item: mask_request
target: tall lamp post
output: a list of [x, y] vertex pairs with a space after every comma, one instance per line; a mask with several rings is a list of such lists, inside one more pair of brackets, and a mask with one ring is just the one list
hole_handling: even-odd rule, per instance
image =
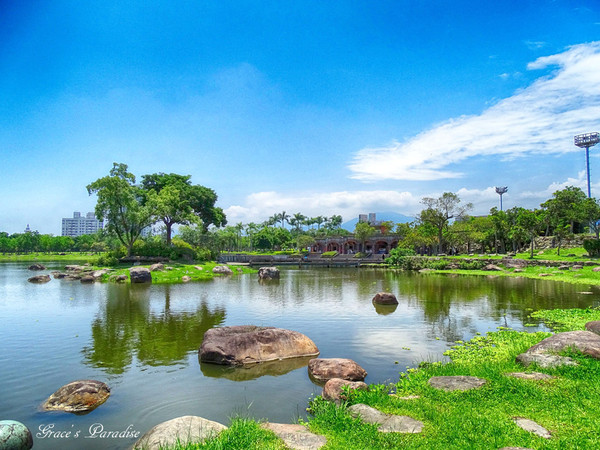
[[508, 191], [508, 187], [504, 186], [505, 187], [495, 187], [495, 190], [498, 195], [499, 193], [500, 199], [500, 211], [504, 210], [503, 209], [502, 200], [502, 195]]
[[588, 198], [591, 198], [590, 176], [589, 163], [589, 148], [599, 143], [600, 141], [600, 136], [598, 132], [594, 132], [592, 133], [582, 134], [574, 136], [574, 144], [579, 147], [586, 149], [586, 162], [587, 180], [588, 194]]

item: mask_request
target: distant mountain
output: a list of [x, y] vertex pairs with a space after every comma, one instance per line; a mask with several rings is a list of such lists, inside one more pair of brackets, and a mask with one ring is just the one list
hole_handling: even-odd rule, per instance
[[[414, 221], [416, 219], [414, 217], [410, 217], [399, 213], [391, 212], [376, 212], [376, 221], [391, 221], [395, 223], [405, 223]], [[349, 231], [354, 231], [355, 227], [358, 222], [358, 217], [356, 217], [344, 223], [340, 226]]]

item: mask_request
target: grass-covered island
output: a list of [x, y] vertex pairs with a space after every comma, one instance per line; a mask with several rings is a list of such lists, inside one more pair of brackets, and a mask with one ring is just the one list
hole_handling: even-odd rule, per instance
[[[460, 342], [446, 353], [452, 360], [448, 363], [430, 361], [401, 373], [398, 382], [390, 385], [370, 385], [368, 391], [356, 391], [349, 394], [349, 399], [338, 405], [324, 400], [320, 396], [309, 401], [308, 410], [310, 415], [306, 424], [311, 432], [325, 436], [328, 444], [322, 449], [381, 449], [392, 448], [445, 449], [496, 449], [504, 447], [520, 447], [540, 449], [585, 449], [600, 448], [600, 382], [600, 361], [575, 352], [568, 353], [579, 365], [550, 369], [524, 369], [514, 358], [552, 333], [542, 332], [528, 333], [502, 328], [495, 332], [476, 336], [468, 342]], [[205, 442], [176, 448], [196, 449], [282, 449], [287, 447], [274, 434], [260, 427], [260, 421], [244, 418], [233, 418], [228, 430]], [[375, 425], [364, 423], [348, 414], [348, 406], [357, 403], [367, 404], [389, 414], [406, 415], [425, 423], [420, 434], [380, 433]], [[534, 316], [545, 321], [557, 331], [582, 330], [587, 321], [600, 320], [600, 309], [573, 309], [567, 310], [537, 311]], [[483, 378], [489, 381], [478, 390], [448, 392], [432, 388], [427, 382], [432, 376], [465, 375]], [[530, 419], [550, 431], [551, 437], [546, 439], [517, 427], [513, 420], [517, 417]], [[534, 371], [552, 375], [550, 379], [537, 381], [515, 378], [505, 374], [515, 372], [530, 372]]]

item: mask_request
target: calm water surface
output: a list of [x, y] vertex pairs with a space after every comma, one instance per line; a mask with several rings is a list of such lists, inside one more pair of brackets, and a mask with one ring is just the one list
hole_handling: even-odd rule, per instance
[[[321, 387], [310, 382], [304, 359], [234, 370], [199, 363], [197, 354], [204, 332], [211, 327], [248, 324], [282, 327], [306, 334], [318, 345], [322, 357], [346, 357], [357, 361], [368, 373], [366, 383], [396, 382], [399, 373], [423, 360], [444, 360], [443, 352], [455, 343], [503, 326], [530, 331], [546, 329], [543, 325], [523, 327], [534, 322], [527, 315], [537, 309], [583, 307], [599, 303], [599, 288], [525, 279], [410, 274], [366, 269], [282, 269], [281, 281], [261, 285], [253, 274], [178, 285], [133, 286], [54, 280], [41, 286], [26, 282], [31, 273], [25, 263], [0, 263], [0, 418], [23, 421], [34, 433], [34, 448], [95, 449], [128, 448], [136, 439], [90, 438], [90, 427], [100, 423], [105, 431], [135, 430], [142, 434], [161, 421], [184, 415], [196, 415], [227, 424], [232, 416], [240, 415], [277, 422], [292, 422], [303, 416], [310, 397], [321, 393]], [[60, 386], [78, 379], [98, 379], [112, 387], [109, 401], [87, 415], [40, 411], [39, 405]], [[400, 303], [397, 308], [376, 309], [370, 300], [378, 291], [393, 291]], [[51, 425], [55, 431], [73, 431], [69, 439], [35, 437], [41, 427]]]

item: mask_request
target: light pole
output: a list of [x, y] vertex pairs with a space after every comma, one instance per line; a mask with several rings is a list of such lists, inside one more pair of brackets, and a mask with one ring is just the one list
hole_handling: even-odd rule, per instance
[[574, 136], [574, 144], [579, 147], [586, 149], [586, 162], [587, 180], [588, 194], [588, 198], [591, 198], [590, 176], [589, 163], [589, 148], [599, 143], [600, 141], [600, 136], [598, 132], [594, 132], [592, 133], [582, 134]]
[[495, 190], [498, 195], [499, 193], [500, 199], [500, 211], [504, 210], [503, 209], [502, 200], [502, 195], [508, 191], [508, 187], [504, 186], [505, 187], [495, 187]]

